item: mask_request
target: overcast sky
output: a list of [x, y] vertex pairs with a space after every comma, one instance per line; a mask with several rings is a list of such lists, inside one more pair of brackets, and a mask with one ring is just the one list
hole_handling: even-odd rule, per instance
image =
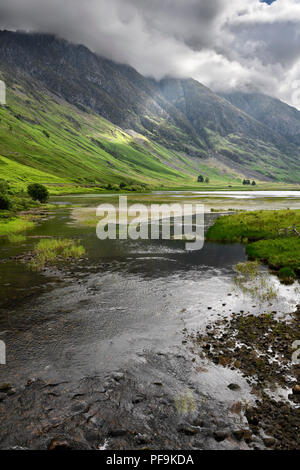
[[94, 51], [111, 59], [132, 65], [140, 72], [158, 79], [167, 75], [179, 77], [192, 77], [215, 90], [224, 90], [234, 87], [249, 89], [253, 88], [278, 97], [300, 109], [300, 31], [300, 0], [111, 0], [0, 0], [0, 29], [18, 29], [54, 33], [71, 41], [84, 44]]

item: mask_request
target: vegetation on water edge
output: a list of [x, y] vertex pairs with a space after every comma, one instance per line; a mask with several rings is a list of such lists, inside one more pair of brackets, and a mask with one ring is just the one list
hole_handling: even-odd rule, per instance
[[18, 244], [23, 242], [26, 241], [26, 236], [25, 236], [21, 234], [9, 234], [8, 237], [9, 242], [11, 243]]
[[219, 218], [213, 226], [209, 230], [207, 234], [207, 239], [211, 241], [228, 242], [249, 242], [267, 239], [279, 238], [278, 230], [294, 224], [300, 228], [300, 210], [266, 210], [243, 212]]
[[277, 298], [278, 293], [277, 291], [269, 280], [265, 273], [261, 272], [259, 268], [259, 264], [258, 260], [236, 264], [233, 268], [236, 274], [234, 278], [234, 285], [237, 290], [243, 294], [249, 295], [253, 300], [258, 301], [261, 305], [265, 302], [269, 302]]
[[29, 268], [35, 271], [38, 271], [44, 268], [47, 264], [52, 264], [63, 261], [77, 259], [81, 257], [85, 254], [85, 250], [83, 246], [76, 240], [72, 239], [44, 239], [39, 241], [34, 250], [33, 257], [29, 264]]
[[262, 260], [268, 264], [271, 267], [277, 270], [281, 270], [281, 279], [295, 277], [295, 272], [300, 273], [300, 237], [293, 237], [289, 238], [284, 238], [268, 240], [261, 240], [248, 245], [246, 251], [250, 258], [257, 258]]
[[300, 274], [300, 237], [293, 235], [287, 237], [283, 234], [278, 233], [280, 229], [295, 225], [300, 231], [300, 210], [275, 210], [273, 211], [258, 211], [244, 212], [219, 218], [214, 225], [208, 231], [207, 236], [207, 240], [212, 241], [233, 243], [236, 242], [248, 244], [246, 249], [248, 256], [252, 259], [258, 259], [266, 263], [272, 268], [278, 271], [284, 268], [289, 268], [289, 271], [286, 270], [282, 272], [280, 278], [283, 280], [290, 280]]
[[21, 232], [25, 232], [27, 230], [31, 229], [35, 226], [34, 222], [28, 219], [28, 218], [14, 217], [16, 218], [2, 219], [0, 217], [0, 237], [3, 236], [7, 236], [11, 238], [12, 236]]

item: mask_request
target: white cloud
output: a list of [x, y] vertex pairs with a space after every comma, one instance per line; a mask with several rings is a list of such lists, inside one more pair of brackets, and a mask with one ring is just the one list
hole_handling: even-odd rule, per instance
[[271, 94], [295, 105], [295, 85], [300, 78], [300, 0], [277, 0], [270, 5], [255, 0], [84, 0], [14, 0], [1, 0], [0, 11], [0, 28], [21, 29], [54, 33], [71, 41], [85, 44], [94, 51], [111, 59], [132, 65], [140, 72], [158, 79], [164, 76], [186, 77], [190, 76], [215, 89], [226, 89], [232, 87], [257, 88], [266, 93]]

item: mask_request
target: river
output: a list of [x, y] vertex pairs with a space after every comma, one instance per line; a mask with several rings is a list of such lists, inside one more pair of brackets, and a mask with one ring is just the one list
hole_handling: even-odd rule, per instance
[[[192, 362], [192, 352], [186, 343], [184, 331], [201, 331], [211, 322], [241, 310], [259, 313], [264, 306], [254, 304], [253, 300], [233, 291], [233, 265], [246, 259], [244, 246], [239, 244], [225, 245], [206, 242], [202, 250], [191, 252], [185, 251], [184, 242], [176, 240], [137, 241], [127, 240], [98, 241], [94, 226], [78, 225], [75, 215], [78, 210], [92, 212], [100, 202], [117, 201], [117, 196], [86, 195], [82, 196], [63, 196], [52, 198], [56, 206], [42, 222], [29, 232], [26, 241], [18, 246], [1, 241], [0, 278], [1, 297], [0, 302], [0, 339], [6, 342], [8, 364], [0, 366], [0, 382], [12, 382], [16, 387], [38, 378], [47, 383], [68, 383], [68, 387], [76, 387], [85, 377], [110, 377], [111, 373], [129, 373], [138, 384], [160, 383], [167, 387], [166, 396], [173, 399], [191, 390], [202, 401], [204, 396], [225, 420], [225, 411], [232, 402], [232, 392], [224, 385], [234, 382], [241, 386], [233, 400], [254, 400], [250, 387], [238, 371], [211, 364], [205, 360]], [[300, 208], [300, 192], [253, 192], [227, 193], [175, 192], [132, 195], [129, 200], [147, 202], [194, 201], [205, 204], [205, 226], [209, 226], [217, 215], [210, 213], [210, 209], [265, 208]], [[43, 236], [78, 237], [86, 249], [87, 257], [76, 263], [40, 273], [31, 272], [23, 263], [16, 262], [13, 258], [32, 249], [38, 238]], [[271, 308], [283, 314], [292, 311], [298, 301], [295, 286], [282, 287], [274, 276], [267, 275], [279, 290], [279, 296]], [[205, 441], [204, 448], [212, 448], [212, 441]]]

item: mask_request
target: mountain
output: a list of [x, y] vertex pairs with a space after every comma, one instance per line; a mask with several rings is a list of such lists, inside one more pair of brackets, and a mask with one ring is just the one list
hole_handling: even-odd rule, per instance
[[[0, 34], [0, 71], [8, 89], [8, 104], [0, 109], [0, 158], [7, 164], [0, 167], [11, 175], [22, 172], [14, 165], [22, 165], [22, 171], [29, 171], [28, 179], [33, 178], [34, 171], [43, 172], [37, 178], [74, 182], [84, 181], [117, 182], [121, 180], [173, 186], [180, 184], [192, 185], [198, 173], [203, 173], [215, 181], [229, 181], [246, 176], [263, 180], [300, 181], [299, 159], [300, 153], [298, 142], [248, 112], [194, 80], [165, 79], [159, 82], [141, 75], [131, 67], [113, 62], [98, 56], [82, 45], [75, 45], [50, 35], [3, 31]], [[8, 172], [8, 166], [15, 167]]]
[[228, 93], [223, 93], [221, 96], [225, 98], [229, 101], [236, 107], [243, 111], [265, 125], [272, 129], [277, 133], [297, 145], [300, 145], [300, 111], [277, 99], [258, 92], [252, 93], [235, 91]]

